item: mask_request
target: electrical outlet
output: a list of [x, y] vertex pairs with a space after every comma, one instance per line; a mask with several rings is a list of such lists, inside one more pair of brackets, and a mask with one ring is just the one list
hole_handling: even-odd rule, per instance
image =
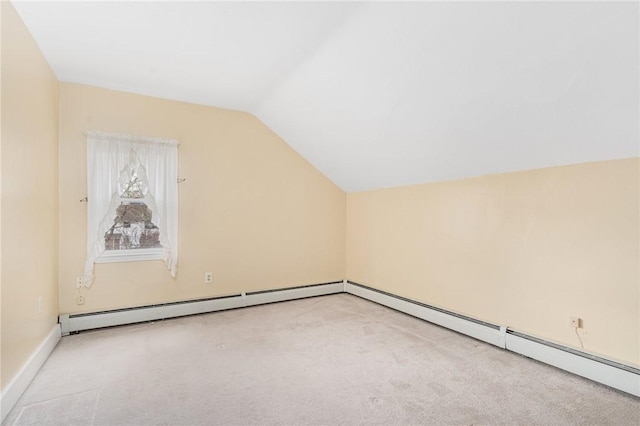
[[570, 317], [570, 323], [571, 327], [576, 328], [582, 328], [582, 319], [581, 319], [577, 317]]
[[82, 277], [77, 277], [76, 280], [76, 288], [82, 288]]
[[41, 314], [43, 310], [43, 299], [42, 297], [38, 297], [37, 306], [37, 314]]
[[80, 295], [78, 295], [76, 301], [77, 305], [83, 305], [85, 303], [85, 299], [84, 296]]
[[204, 276], [204, 281], [207, 285], [208, 284], [213, 282], [213, 276], [212, 272], [206, 272]]

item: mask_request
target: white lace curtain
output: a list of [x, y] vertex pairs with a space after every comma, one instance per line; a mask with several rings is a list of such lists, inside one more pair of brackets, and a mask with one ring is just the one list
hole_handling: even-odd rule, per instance
[[178, 142], [174, 140], [139, 136], [87, 131], [87, 187], [88, 203], [87, 232], [87, 256], [82, 284], [88, 288], [93, 281], [94, 262], [105, 250], [105, 234], [113, 224], [120, 199], [122, 184], [128, 182], [131, 177], [131, 173], [135, 171], [139, 179], [147, 185], [144, 201], [153, 213], [153, 221], [160, 230], [160, 243], [162, 247], [162, 257], [174, 278], [177, 271], [177, 233], [178, 225], [177, 208], [178, 204], [177, 181], [177, 152]]

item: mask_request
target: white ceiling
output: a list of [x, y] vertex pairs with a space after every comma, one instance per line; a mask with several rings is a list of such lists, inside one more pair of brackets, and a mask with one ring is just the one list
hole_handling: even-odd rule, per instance
[[13, 2], [60, 80], [245, 111], [255, 114], [336, 184], [348, 192], [566, 164], [640, 156], [639, 2], [405, 2]]

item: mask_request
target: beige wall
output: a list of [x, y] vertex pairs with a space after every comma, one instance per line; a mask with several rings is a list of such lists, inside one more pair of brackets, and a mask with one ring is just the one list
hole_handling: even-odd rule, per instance
[[[268, 289], [341, 280], [345, 274], [345, 193], [321, 174], [257, 119], [250, 114], [71, 84], [60, 83], [60, 188], [59, 192], [60, 266], [60, 310], [64, 313], [92, 311], [206, 297], [262, 289]], [[179, 151], [179, 175], [187, 180], [179, 185], [179, 262], [177, 278], [173, 280], [162, 261], [96, 264], [96, 278], [90, 290], [81, 290], [87, 302], [79, 307], [76, 303], [75, 277], [82, 274], [86, 250], [86, 203], [79, 202], [86, 194], [86, 149], [85, 130], [98, 130], [178, 139], [181, 144]], [[214, 284], [204, 284], [204, 274], [207, 270], [214, 273]]]
[[[58, 312], [57, 280], [58, 276], [57, 257], [57, 187], [58, 158], [57, 145], [58, 119], [58, 84], [54, 75], [10, 2], [2, 1], [2, 156], [1, 160], [2, 192], [1, 236], [2, 256], [1, 264], [2, 320], [2, 372], [1, 377], [3, 389], [56, 324]], [[43, 299], [43, 313], [37, 313], [38, 297]]]
[[568, 322], [571, 315], [584, 319], [583, 341], [586, 350], [629, 363], [640, 364], [639, 191], [639, 162], [637, 158], [535, 170], [454, 181], [347, 194], [347, 276], [350, 280], [572, 346], [579, 347], [579, 342]]

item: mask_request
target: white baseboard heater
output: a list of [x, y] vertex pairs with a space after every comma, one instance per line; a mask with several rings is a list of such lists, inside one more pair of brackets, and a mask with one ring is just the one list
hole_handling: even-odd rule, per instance
[[398, 296], [350, 281], [345, 282], [345, 292], [349, 293], [458, 332], [539, 361], [631, 394], [640, 397], [640, 369], [550, 342], [512, 330], [507, 327], [489, 323]]
[[458, 332], [499, 347], [508, 350], [587, 378], [633, 395], [640, 397], [640, 369], [520, 333], [505, 326], [490, 323], [392, 294], [350, 281], [333, 282], [280, 289], [250, 292], [211, 298], [138, 307], [83, 314], [60, 315], [60, 322], [63, 336], [80, 331], [212, 312], [311, 297], [342, 293], [351, 294]]
[[297, 299], [340, 293], [344, 292], [344, 285], [343, 281], [286, 288], [281, 289], [250, 292], [203, 299], [168, 303], [98, 312], [82, 314], [64, 314], [59, 317], [63, 336], [80, 331], [172, 318], [251, 306]]

